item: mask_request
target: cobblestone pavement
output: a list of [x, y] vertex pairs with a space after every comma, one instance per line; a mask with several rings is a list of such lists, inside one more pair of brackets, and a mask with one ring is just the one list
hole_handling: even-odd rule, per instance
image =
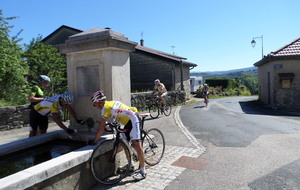
[[116, 189], [121, 190], [139, 190], [143, 189], [148, 190], [162, 190], [171, 182], [185, 170], [185, 168], [171, 165], [182, 156], [187, 156], [196, 158], [200, 156], [204, 151], [203, 149], [197, 148], [184, 147], [172, 146], [166, 146], [166, 150], [163, 158], [159, 164], [155, 166], [147, 167], [147, 178], [140, 181], [136, 181], [130, 176], [124, 179], [119, 183], [113, 186], [105, 186], [100, 184], [91, 189], [92, 190]]
[[188, 141], [194, 146], [187, 147], [166, 145], [164, 156], [160, 163], [154, 166], [147, 167], [147, 178], [140, 181], [136, 181], [130, 176], [124, 179], [119, 183], [115, 185], [111, 186], [105, 186], [101, 184], [95, 186], [90, 190], [102, 190], [106, 189], [131, 190], [160, 190], [165, 189], [165, 187], [178, 177], [186, 168], [182, 167], [175, 166], [171, 165], [176, 161], [183, 156], [191, 157], [196, 158], [200, 156], [205, 150], [205, 148], [201, 146], [198, 142], [187, 130], [180, 121], [179, 114], [180, 107], [177, 107], [174, 112], [175, 112], [173, 116], [175, 119], [174, 126], [178, 129], [178, 133], [183, 133], [186, 137], [187, 141]]

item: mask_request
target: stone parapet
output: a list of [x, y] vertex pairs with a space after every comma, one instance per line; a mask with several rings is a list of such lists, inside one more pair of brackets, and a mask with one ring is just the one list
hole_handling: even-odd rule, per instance
[[[152, 96], [152, 91], [150, 92], [136, 93], [132, 93], [131, 96], [131, 106], [136, 107], [140, 110], [140, 111], [145, 110], [148, 108], [148, 101]], [[183, 91], [169, 91], [167, 97], [168, 100], [174, 105], [181, 104], [185, 102], [186, 100], [185, 92]]]
[[[28, 127], [29, 125], [29, 104], [18, 106], [0, 107], [0, 131], [3, 131], [17, 128]], [[136, 107], [141, 111], [143, 110], [147, 110], [147, 100], [152, 96], [152, 92], [143, 92], [141, 93], [132, 93], [131, 96], [131, 106]], [[185, 102], [186, 101], [186, 97], [184, 91], [169, 91], [168, 94], [168, 98], [173, 105], [181, 104]]]
[[29, 121], [29, 104], [25, 104], [27, 105], [14, 106], [4, 107], [0, 107], [0, 131], [13, 129], [15, 128], [28, 127]]

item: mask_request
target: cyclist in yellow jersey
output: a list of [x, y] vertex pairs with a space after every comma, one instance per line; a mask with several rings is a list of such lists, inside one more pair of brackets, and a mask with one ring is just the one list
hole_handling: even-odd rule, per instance
[[101, 117], [99, 126], [96, 135], [95, 139], [93, 141], [94, 145], [100, 138], [104, 131], [105, 126], [108, 118], [112, 118], [113, 120], [125, 125], [125, 129], [129, 129], [126, 135], [127, 140], [131, 140], [132, 144], [138, 155], [138, 157], [140, 168], [139, 172], [135, 173], [132, 177], [137, 180], [140, 180], [146, 178], [146, 173], [144, 156], [144, 152], [141, 143], [140, 121], [137, 112], [137, 108], [128, 106], [118, 101], [106, 101], [106, 97], [103, 92], [97, 91], [91, 96], [91, 100], [94, 106], [101, 110]]
[[[81, 123], [82, 121], [83, 120], [78, 120], [76, 113], [70, 105], [73, 101], [73, 95], [69, 92], [64, 92], [63, 94], [59, 94], [52, 97], [47, 98], [34, 106], [34, 110], [35, 110], [34, 114], [37, 115], [47, 116], [52, 113], [52, 117], [56, 124], [68, 133], [68, 134], [72, 135], [76, 132], [74, 130], [69, 128], [64, 125], [61, 119], [60, 112], [63, 108], [67, 109], [67, 110], [77, 123]], [[47, 131], [48, 125], [42, 129], [41, 133], [46, 133]], [[36, 123], [32, 123], [33, 127], [35, 127]]]
[[157, 79], [154, 81], [155, 83], [154, 89], [153, 92], [154, 95], [155, 91], [158, 91], [158, 97], [161, 101], [163, 105], [166, 105], [165, 98], [167, 95], [167, 91], [165, 85], [162, 83], [161, 83], [159, 79]]

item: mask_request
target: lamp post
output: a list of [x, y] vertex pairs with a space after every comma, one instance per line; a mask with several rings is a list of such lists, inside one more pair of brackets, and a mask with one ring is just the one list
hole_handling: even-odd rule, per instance
[[255, 39], [260, 38], [262, 41], [262, 59], [263, 57], [263, 35], [260, 37], [253, 37], [252, 41], [251, 42], [252, 47], [254, 48], [256, 44], [256, 43]]

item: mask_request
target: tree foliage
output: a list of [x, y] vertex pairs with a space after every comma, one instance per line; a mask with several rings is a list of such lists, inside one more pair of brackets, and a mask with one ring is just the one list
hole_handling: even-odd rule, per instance
[[60, 93], [66, 90], [67, 85], [66, 74], [66, 59], [59, 53], [58, 49], [53, 46], [49, 45], [45, 45], [45, 44], [41, 42], [41, 38], [40, 36], [31, 41], [29, 45], [26, 46], [26, 51], [23, 55], [29, 67], [28, 79], [32, 85], [37, 80], [39, 75], [48, 75], [51, 79], [51, 84], [49, 89], [45, 89], [47, 93], [45, 94], [51, 95]]
[[22, 39], [18, 37], [22, 31], [18, 32], [17, 35], [10, 37], [11, 29], [13, 27], [9, 22], [17, 17], [11, 17], [5, 18], [0, 9], [0, 85], [1, 89], [0, 94], [0, 106], [25, 104], [28, 103], [27, 97], [30, 89], [38, 80], [38, 75], [48, 75], [51, 79], [50, 88], [44, 90], [46, 95], [49, 96], [60, 93], [66, 90], [67, 86], [66, 65], [66, 59], [59, 52], [57, 48], [49, 45], [44, 45], [41, 41], [42, 37], [40, 36], [31, 40], [31, 42], [27, 45], [22, 46], [18, 44]]
[[7, 22], [16, 18], [17, 17], [9, 17], [7, 18], [3, 17], [2, 10], [0, 10], [0, 84], [1, 88], [0, 95], [0, 101], [3, 102], [25, 102], [25, 97], [25, 91], [27, 82], [26, 77], [28, 70], [28, 68], [21, 56], [23, 51], [21, 46], [16, 43], [21, 40], [16, 36], [10, 37], [9, 33], [12, 26]]
[[[195, 74], [201, 76], [202, 76], [204, 80], [211, 79], [234, 79], [240, 86], [244, 86], [250, 91], [252, 95], [257, 95], [258, 93], [258, 74], [257, 69], [253, 69], [255, 70], [245, 71], [240, 71], [231, 73], [221, 74], [200, 73]], [[215, 85], [218, 86], [222, 86], [220, 85]]]
[[256, 77], [254, 77], [248, 74], [246, 74], [241, 77], [240, 78], [241, 84], [245, 85], [249, 90], [251, 93], [252, 94], [258, 94], [258, 78]]

